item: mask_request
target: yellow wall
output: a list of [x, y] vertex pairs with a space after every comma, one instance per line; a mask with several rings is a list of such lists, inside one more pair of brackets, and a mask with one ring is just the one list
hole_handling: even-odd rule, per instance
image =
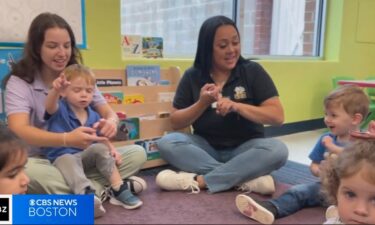
[[[375, 8], [368, 8], [359, 12], [360, 4], [370, 5], [372, 0], [328, 0], [327, 9], [327, 19], [325, 37], [324, 59], [320, 60], [263, 60], [259, 61], [271, 75], [278, 88], [285, 111], [286, 123], [315, 119], [323, 117], [322, 104], [322, 99], [331, 89], [331, 77], [335, 75], [351, 75], [359, 78], [363, 78], [371, 74], [375, 75], [375, 43], [369, 43], [357, 42], [358, 15], [371, 15]], [[150, 60], [121, 60], [120, 37], [120, 0], [88, 0], [86, 4], [86, 16], [88, 49], [83, 51], [85, 65], [98, 69], [106, 69], [113, 68], [124, 69], [127, 64], [149, 63], [156, 64], [166, 67], [173, 65], [179, 66], [183, 71], [191, 65], [194, 60], [170, 60], [166, 59]], [[375, 21], [361, 23], [361, 28], [375, 27]], [[362, 5], [361, 9], [366, 8]]]

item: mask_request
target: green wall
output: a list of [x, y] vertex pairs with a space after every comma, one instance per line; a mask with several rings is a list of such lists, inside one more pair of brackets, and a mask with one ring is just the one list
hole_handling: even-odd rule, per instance
[[[286, 123], [322, 118], [323, 114], [322, 99], [331, 89], [331, 77], [335, 75], [351, 75], [360, 79], [375, 73], [374, 61], [375, 57], [375, 43], [370, 42], [366, 43], [357, 41], [358, 15], [364, 15], [363, 11], [359, 11], [359, 5], [364, 3], [368, 4], [370, 0], [328, 0], [327, 9], [327, 19], [325, 35], [324, 59], [302, 60], [263, 60], [259, 61], [271, 75], [278, 88], [285, 111]], [[159, 64], [163, 67], [174, 66], [179, 66], [183, 71], [192, 64], [193, 59], [170, 60], [166, 59], [130, 59], [125, 61], [121, 60], [120, 35], [120, 0], [88, 0], [86, 4], [86, 16], [88, 49], [83, 51], [84, 63], [94, 69], [123, 69], [128, 64]], [[375, 27], [373, 19], [360, 27]], [[373, 12], [375, 8], [368, 8], [368, 12]]]

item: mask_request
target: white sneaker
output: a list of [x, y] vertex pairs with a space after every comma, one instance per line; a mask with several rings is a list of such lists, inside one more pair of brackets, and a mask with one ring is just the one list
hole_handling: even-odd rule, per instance
[[271, 175], [265, 175], [246, 182], [239, 186], [237, 189], [241, 191], [245, 191], [251, 193], [249, 192], [254, 192], [265, 195], [273, 194], [275, 191], [275, 183]]
[[242, 214], [260, 223], [265, 224], [273, 224], [274, 220], [274, 215], [268, 210], [260, 205], [250, 197], [249, 196], [240, 194], [241, 195], [237, 195], [235, 202], [238, 209]]
[[146, 190], [147, 188], [147, 184], [145, 180], [139, 177], [135, 176], [131, 176], [131, 177], [124, 179], [124, 183], [128, 183], [127, 184], [133, 194], [139, 194], [141, 192]]
[[97, 218], [103, 216], [106, 212], [106, 211], [103, 206], [101, 201], [98, 197], [94, 196], [94, 218]]
[[192, 193], [199, 193], [200, 189], [198, 185], [198, 182], [194, 180], [194, 176], [196, 176], [197, 175], [193, 173], [181, 172], [177, 173], [177, 172], [168, 169], [166, 170], [160, 171], [156, 177], [156, 184], [161, 188], [165, 190], [171, 191], [180, 190], [191, 190]]

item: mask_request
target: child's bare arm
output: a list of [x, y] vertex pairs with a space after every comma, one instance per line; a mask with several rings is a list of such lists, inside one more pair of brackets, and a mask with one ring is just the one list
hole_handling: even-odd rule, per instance
[[58, 102], [60, 95], [56, 90], [52, 88], [48, 93], [45, 104], [45, 108], [48, 114], [52, 115], [53, 114], [58, 110]]
[[333, 139], [329, 136], [325, 136], [322, 141], [322, 143], [331, 155], [332, 154], [340, 154], [342, 152], [344, 148], [335, 144], [333, 141]]

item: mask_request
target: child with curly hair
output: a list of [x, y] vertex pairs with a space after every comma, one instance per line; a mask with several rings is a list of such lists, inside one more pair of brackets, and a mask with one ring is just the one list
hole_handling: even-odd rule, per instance
[[330, 160], [323, 168], [321, 174], [322, 190], [329, 202], [334, 205], [328, 208], [326, 214], [327, 221], [323, 224], [375, 224], [375, 140], [359, 140], [346, 148], [338, 157], [336, 160]]

